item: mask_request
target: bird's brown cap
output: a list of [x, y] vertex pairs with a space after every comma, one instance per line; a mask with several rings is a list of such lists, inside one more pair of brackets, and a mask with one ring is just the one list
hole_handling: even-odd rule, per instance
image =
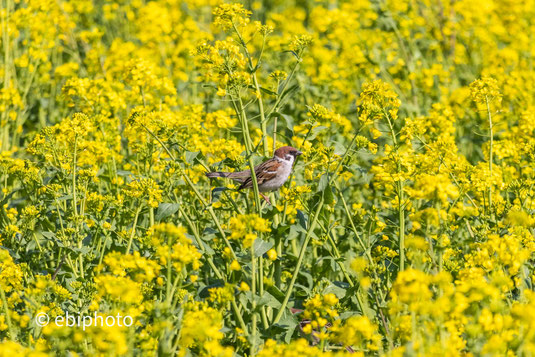
[[281, 158], [285, 158], [288, 154], [293, 156], [295, 157], [303, 154], [302, 153], [302, 152], [290, 146], [284, 146], [279, 148], [274, 152], [274, 156]]

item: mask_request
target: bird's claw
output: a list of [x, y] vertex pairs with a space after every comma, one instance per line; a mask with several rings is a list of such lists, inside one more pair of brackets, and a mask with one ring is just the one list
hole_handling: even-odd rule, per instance
[[259, 193], [270, 206], [271, 204], [271, 203], [268, 197], [261, 193]]

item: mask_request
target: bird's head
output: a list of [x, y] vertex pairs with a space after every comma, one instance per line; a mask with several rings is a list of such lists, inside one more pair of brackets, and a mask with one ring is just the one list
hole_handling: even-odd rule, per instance
[[294, 163], [296, 157], [303, 154], [302, 153], [302, 152], [290, 146], [284, 146], [282, 147], [277, 149], [274, 153], [274, 157], [287, 161]]

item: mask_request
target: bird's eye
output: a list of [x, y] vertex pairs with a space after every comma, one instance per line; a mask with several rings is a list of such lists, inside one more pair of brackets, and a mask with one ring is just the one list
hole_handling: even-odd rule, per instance
[[294, 150], [290, 151], [291, 156], [292, 155], [295, 155], [297, 153], [295, 152], [297, 151]]

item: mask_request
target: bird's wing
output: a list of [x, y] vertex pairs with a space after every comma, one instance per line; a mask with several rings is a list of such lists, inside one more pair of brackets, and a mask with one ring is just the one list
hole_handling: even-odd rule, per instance
[[[255, 173], [257, 180], [258, 185], [261, 185], [266, 182], [271, 180], [277, 176], [281, 163], [277, 160], [271, 159], [255, 167]], [[253, 185], [252, 177], [249, 175], [243, 182], [239, 188], [239, 190], [246, 188], [251, 188]]]

